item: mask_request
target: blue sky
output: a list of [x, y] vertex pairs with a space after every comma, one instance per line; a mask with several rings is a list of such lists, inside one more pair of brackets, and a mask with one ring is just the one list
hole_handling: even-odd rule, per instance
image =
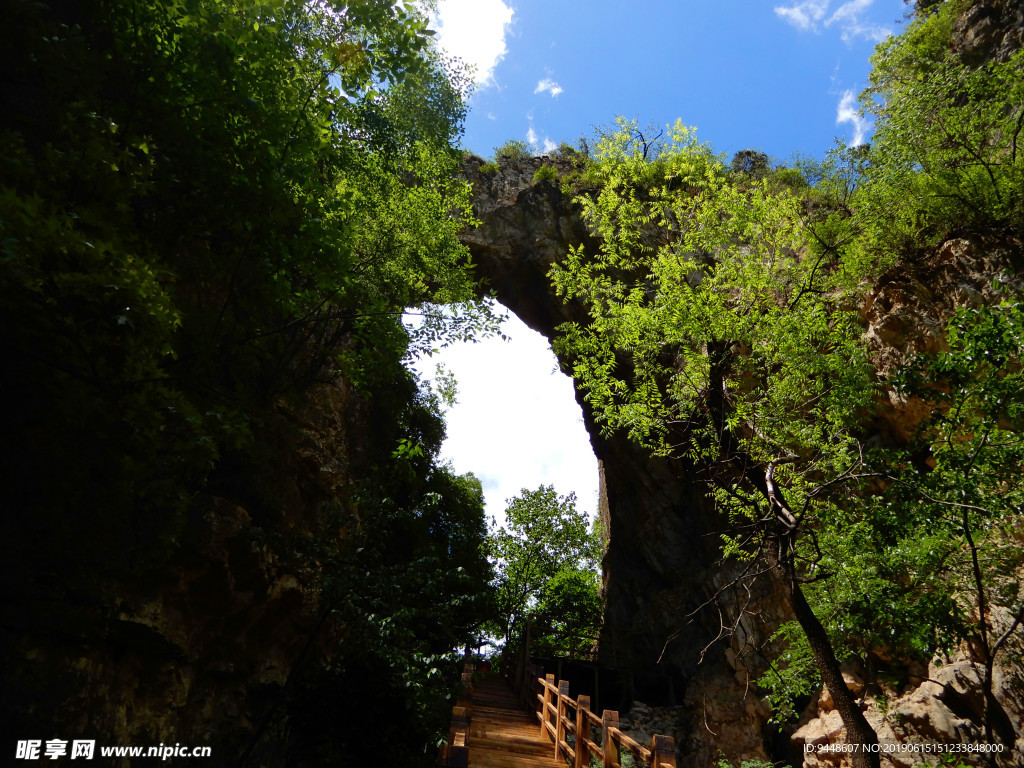
[[476, 65], [478, 78], [464, 139], [465, 148], [485, 156], [507, 140], [532, 138], [538, 150], [547, 142], [572, 142], [621, 115], [661, 126], [680, 118], [718, 151], [730, 154], [745, 147], [761, 150], [783, 161], [795, 151], [820, 157], [838, 136], [853, 141], [859, 129], [852, 120], [836, 124], [839, 111], [866, 85], [872, 47], [890, 33], [898, 33], [906, 8], [901, 0], [803, 1], [723, 0], [708, 2], [657, 0], [568, 2], [563, 0], [440, 0], [437, 25], [442, 46]]
[[[563, 140], [572, 144], [620, 115], [661, 126], [679, 119], [697, 128], [699, 137], [727, 156], [743, 148], [758, 149], [783, 162], [795, 153], [821, 157], [837, 136], [855, 144], [870, 136], [870, 126], [855, 114], [856, 96], [867, 83], [874, 44], [900, 29], [906, 6], [898, 0], [804, 0], [797, 2], [658, 0], [568, 2], [554, 0], [439, 0], [436, 25], [442, 47], [476, 65], [477, 82], [471, 98], [463, 146], [485, 157], [510, 138], [528, 140], [538, 152]], [[513, 317], [504, 328], [511, 341], [490, 340], [451, 347], [417, 366], [428, 377], [439, 360], [457, 377], [460, 401], [447, 413], [448, 437], [442, 451], [458, 472], [474, 472], [483, 482], [489, 515], [501, 518], [506, 501], [523, 489], [551, 483], [561, 494], [576, 493], [580, 508], [595, 513], [597, 500], [597, 468], [568, 379], [560, 373], [546, 341]]]

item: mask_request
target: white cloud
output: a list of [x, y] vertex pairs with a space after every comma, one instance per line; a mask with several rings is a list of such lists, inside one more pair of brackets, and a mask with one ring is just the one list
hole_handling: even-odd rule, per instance
[[507, 53], [506, 38], [507, 27], [511, 24], [514, 11], [501, 0], [439, 0], [437, 13], [432, 25], [437, 31], [438, 44], [449, 54], [462, 59], [474, 68], [474, 78], [476, 83], [483, 86], [494, 84], [494, 69]]
[[773, 9], [776, 14], [797, 28], [805, 31], [810, 30], [817, 31], [817, 23], [823, 19], [830, 0], [806, 0], [795, 4], [789, 8], [777, 6]]
[[559, 146], [547, 136], [541, 138], [537, 133], [532, 122], [532, 113], [526, 117], [530, 122], [525, 138], [534, 153], [552, 154]]
[[804, 0], [789, 7], [779, 6], [774, 7], [775, 14], [801, 31], [820, 32], [821, 27], [830, 28], [834, 26], [839, 29], [842, 40], [847, 43], [859, 37], [882, 42], [893, 32], [887, 27], [864, 17], [875, 0], [850, 0], [840, 5], [832, 14], [828, 15], [830, 0]]
[[842, 95], [837, 108], [836, 124], [850, 123], [853, 127], [854, 134], [850, 142], [851, 147], [865, 143], [867, 133], [874, 126], [858, 112], [854, 90], [845, 90]]
[[839, 7], [825, 23], [826, 27], [838, 23], [843, 41], [848, 42], [858, 37], [862, 37], [880, 42], [891, 35], [891, 30], [884, 26], [862, 18], [861, 14], [866, 11], [872, 4], [874, 0], [852, 0]]
[[557, 364], [546, 340], [512, 315], [502, 329], [512, 338], [508, 343], [492, 338], [475, 343], [454, 344], [415, 364], [427, 378], [438, 360], [457, 377], [457, 403], [446, 413], [447, 436], [442, 448], [443, 458], [451, 460], [457, 473], [472, 472], [483, 482], [488, 516], [497, 516], [501, 523], [507, 500], [519, 494], [521, 488], [536, 489], [540, 484], [553, 485], [559, 494], [577, 493], [577, 507], [593, 516], [597, 509], [597, 467], [570, 379], [556, 370]]
[[550, 78], [544, 78], [538, 82], [534, 92], [536, 94], [538, 93], [549, 92], [552, 97], [556, 97], [565, 91], [557, 82]]

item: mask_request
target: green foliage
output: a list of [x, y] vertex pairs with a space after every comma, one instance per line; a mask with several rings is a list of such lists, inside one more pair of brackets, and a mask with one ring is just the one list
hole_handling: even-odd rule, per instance
[[[1024, 380], [1020, 365], [1024, 357], [1024, 304], [1010, 300], [998, 305], [960, 309], [948, 324], [948, 351], [932, 356], [920, 356], [896, 377], [899, 392], [921, 398], [932, 407], [932, 415], [921, 424], [909, 450], [918, 461], [890, 461], [890, 478], [895, 482], [892, 495], [900, 504], [901, 517], [927, 520], [933, 536], [944, 536], [949, 556], [930, 570], [933, 579], [945, 577], [947, 593], [972, 584], [972, 606], [980, 617], [997, 605], [1019, 615], [1024, 592], [1015, 573], [1021, 562], [1019, 535], [1020, 513], [1024, 499], [1017, 479], [1024, 461]], [[983, 617], [972, 628], [984, 646], [991, 645]]]
[[777, 726], [797, 720], [800, 713], [797, 708], [812, 695], [821, 689], [821, 677], [813, 657], [805, 635], [797, 622], [789, 621], [782, 624], [770, 640], [781, 650], [768, 669], [755, 683], [767, 693], [766, 699], [772, 710], [771, 723]]
[[560, 156], [564, 157], [573, 158], [581, 154], [581, 150], [574, 147], [566, 142], [560, 142], [557, 149]]
[[553, 184], [557, 184], [559, 181], [559, 175], [557, 170], [554, 166], [547, 164], [542, 164], [535, 172], [533, 178], [533, 183], [538, 183], [543, 181]]
[[529, 159], [532, 154], [527, 141], [513, 139], [494, 149], [494, 162], [499, 164], [504, 163], [516, 163]]
[[796, 191], [805, 190], [809, 184], [799, 169], [795, 168], [780, 167], [771, 172], [770, 177], [774, 185]]
[[596, 571], [589, 569], [562, 569], [543, 584], [531, 613], [533, 625], [531, 640], [531, 653], [545, 656], [574, 658], [589, 654], [596, 643], [601, 626], [602, 602], [600, 595], [600, 581]]
[[[485, 530], [481, 483], [470, 475], [456, 476], [445, 468], [398, 467], [376, 471], [361, 491], [358, 518], [340, 510], [336, 521], [351, 533], [346, 539], [324, 538], [314, 551], [299, 543], [310, 558], [309, 566], [324, 569], [320, 596], [330, 630], [341, 635], [324, 659], [299, 680], [292, 698], [293, 742], [299, 752], [318, 754], [320, 762], [338, 758], [366, 761], [382, 754], [392, 763], [429, 765], [435, 743], [448, 726], [453, 686], [461, 670], [459, 650], [479, 635], [479, 616], [489, 613], [491, 570], [481, 545]], [[408, 458], [428, 467], [436, 457], [438, 445], [425, 441], [423, 454]], [[342, 720], [349, 725], [345, 732], [324, 740], [321, 731]], [[338, 697], [337, 690], [362, 690], [360, 697]], [[358, 735], [371, 731], [380, 734], [380, 740], [369, 743]], [[407, 415], [417, 419], [431, 416], [415, 406]]]
[[776, 768], [776, 763], [769, 761], [757, 759], [751, 760], [743, 760], [738, 766], [731, 762], [719, 753], [720, 756], [716, 764], [716, 768]]
[[721, 159], [713, 153], [709, 146], [697, 141], [694, 128], [685, 127], [680, 120], [670, 129], [668, 139], [663, 139], [663, 132], [652, 138], [652, 129], [639, 130], [637, 122], [618, 116], [614, 127], [600, 133], [592, 152], [592, 162], [585, 168], [584, 179], [587, 185], [616, 189], [626, 184], [637, 190], [655, 189], [663, 184], [676, 189], [691, 183], [702, 183], [707, 174], [725, 175]]
[[452, 408], [457, 402], [458, 389], [455, 375], [439, 362], [435, 367], [434, 380], [434, 388], [436, 391], [438, 400], [444, 408]]
[[[53, 517], [118, 519], [126, 531], [138, 505], [149, 509], [147, 527], [160, 540], [174, 539], [178, 512], [225, 454], [249, 441], [256, 413], [281, 395], [296, 392], [341, 370], [355, 383], [372, 380], [375, 355], [401, 353], [405, 344], [392, 315], [424, 301], [465, 301], [473, 291], [456, 234], [469, 214], [467, 191], [451, 177], [456, 159], [450, 148], [464, 112], [454, 74], [429, 50], [424, 18], [405, 4], [352, 6], [342, 22], [329, 5], [281, 1], [270, 6], [240, 1], [197, 10], [174, 4], [92, 4], [77, 14], [26, 3], [5, 5], [3, 71], [14, 73], [0, 134], [0, 208], [2, 320], [21, 361], [4, 373], [4, 395], [26, 406], [4, 426], [8, 434], [34, 433], [32, 448], [9, 465], [16, 489], [47, 465], [72, 467], [35, 504]], [[94, 491], [73, 516], [61, 509], [71, 498], [82, 500], [83, 483]]]
[[1024, 157], [1019, 145], [1024, 114], [1024, 53], [1020, 52], [1001, 62], [991, 61], [976, 66], [963, 61], [949, 49], [952, 21], [960, 4], [946, 1], [932, 13], [917, 16], [904, 33], [879, 45], [873, 58], [872, 84], [861, 97], [865, 108], [877, 118], [868, 171], [869, 184], [860, 200], [861, 214], [874, 248], [898, 252], [939, 242], [946, 237], [1008, 225], [1019, 230], [1024, 224]]
[[820, 608], [822, 619], [843, 651], [865, 658], [874, 653], [905, 661], [930, 659], [937, 650], [951, 648], [963, 634], [964, 614], [953, 596], [955, 582], [949, 570], [949, 559], [956, 550], [955, 542], [929, 518], [907, 513], [906, 501], [897, 494], [870, 497], [861, 504], [851, 500], [846, 509], [818, 533], [822, 552], [820, 566], [831, 578], [809, 588], [809, 599]]
[[[790, 195], [769, 193], [763, 185], [743, 192], [724, 181], [722, 163], [679, 125], [656, 163], [670, 183], [651, 188], [652, 173], [643, 159], [613, 139], [600, 143], [598, 157], [607, 182], [597, 198], [583, 200], [585, 218], [603, 240], [600, 254], [576, 249], [551, 272], [557, 291], [568, 299], [583, 299], [592, 309], [588, 326], [564, 325], [558, 348], [574, 360], [574, 374], [585, 388], [597, 418], [609, 431], [621, 429], [655, 450], [699, 459], [712, 457], [718, 433], [707, 398], [710, 387], [727, 387], [729, 427], [742, 431], [743, 449], [763, 462], [788, 460], [780, 475], [788, 478], [846, 467], [852, 459], [847, 425], [871, 397], [868, 368], [853, 315], [842, 308], [834, 253], [809, 259], [798, 256], [803, 230], [800, 201]], [[684, 424], [683, 434], [669, 427]], [[677, 363], [666, 367], [667, 354]]]
[[[568, 358], [600, 425], [681, 462], [704, 481], [733, 526], [725, 537], [725, 554], [742, 559], [759, 559], [805, 594], [816, 616], [801, 618], [802, 628], [843, 656], [925, 659], [970, 633], [990, 653], [984, 617], [971, 627], [970, 608], [983, 617], [992, 604], [1016, 613], [1021, 589], [1013, 574], [1020, 504], [1015, 476], [1021, 467], [1019, 311], [1017, 305], [961, 311], [950, 328], [948, 353], [917, 360], [896, 382], [904, 396], [923, 398], [934, 410], [911, 446], [867, 452], [860, 443], [861, 427], [873, 406], [876, 389], [854, 308], [869, 281], [926, 246], [970, 232], [1021, 232], [1024, 227], [1024, 170], [1018, 145], [1024, 120], [1024, 53], [999, 62], [964, 62], [949, 50], [952, 19], [963, 3], [948, 2], [916, 17], [905, 34], [879, 45], [863, 107], [877, 119], [873, 146], [837, 147], [820, 160], [798, 159], [792, 168], [771, 170], [766, 156], [746, 149], [729, 166], [679, 124], [664, 138], [621, 118], [599, 137], [586, 180], [599, 188], [578, 198], [584, 217], [601, 242], [598, 252], [577, 248], [551, 270], [558, 293], [589, 308], [587, 323], [563, 325], [556, 349]], [[782, 655], [761, 681], [781, 718], [819, 684], [822, 660], [792, 623], [774, 637]]]
[[[0, 67], [4, 105], [0, 120], [0, 319], [11, 354], [0, 374], [4, 444], [0, 476], [13, 507], [1, 554], [27, 586], [24, 601], [65, 600], [67, 584], [158, 583], [169, 560], [180, 555], [207, 498], [221, 498], [245, 507], [253, 519], [253, 536], [272, 540], [283, 512], [303, 520], [291, 548], [328, 612], [314, 648], [331, 647], [308, 666], [356, 688], [372, 668], [408, 715], [392, 763], [410, 764], [445, 714], [449, 678], [439, 673], [453, 648], [473, 638], [491, 573], [480, 548], [484, 533], [479, 485], [436, 466], [443, 427], [435, 408], [400, 365], [411, 348], [422, 351], [489, 325], [489, 308], [478, 301], [458, 232], [471, 220], [468, 190], [455, 176], [465, 76], [433, 50], [425, 16], [411, 3], [224, 0], [216, 3], [110, 2], [97, 3], [5, 3], [0, 10]], [[298, 412], [313, 384], [340, 383], [353, 419], [366, 415], [381, 443], [350, 468], [355, 485], [328, 494], [280, 482], [281, 461], [298, 437], [284, 415]], [[423, 307], [431, 319], [413, 333], [403, 329], [399, 316], [407, 307]], [[315, 697], [318, 677], [289, 686]], [[288, 704], [298, 711], [314, 700], [296, 695]], [[462, 301], [453, 315], [432, 308]], [[338, 650], [324, 636], [349, 638]]]
[[[891, 160], [910, 114], [936, 135], [920, 139], [954, 168], [956, 147], [940, 118], [928, 123], [920, 109], [927, 96], [935, 110], [964, 119], [979, 98], [995, 99], [965, 70], [943, 60], [940, 65], [956, 72], [967, 98], [950, 106], [935, 93], [913, 93], [904, 105], [887, 103], [877, 148], [839, 146], [820, 161], [798, 160], [785, 184], [771, 171], [758, 183], [741, 167], [728, 174], [721, 160], [679, 125], [653, 156], [645, 157], [630, 121], [599, 140], [591, 175], [601, 190], [579, 198], [586, 222], [602, 240], [598, 253], [576, 248], [551, 271], [559, 295], [589, 307], [588, 322], [563, 326], [555, 348], [569, 359], [599, 423], [681, 463], [702, 480], [733, 525], [724, 538], [725, 555], [786, 566], [814, 609], [815, 619], [801, 623], [840, 656], [925, 659], [972, 632], [962, 590], [971, 583], [980, 615], [993, 603], [1015, 612], [1019, 598], [1012, 529], [1020, 504], [1012, 477], [1020, 468], [1018, 309], [964, 310], [951, 328], [948, 355], [920, 360], [901, 380], [902, 392], [933, 402], [935, 413], [914, 445], [866, 453], [858, 438], [877, 391], [853, 308], [866, 284], [895, 263], [922, 234], [893, 229], [893, 216], [926, 216], [947, 237], [956, 222], [1016, 227], [1016, 148], [1007, 142], [1013, 125], [992, 116], [1019, 118], [1018, 101], [982, 106], [982, 122], [969, 130], [989, 191], [974, 201], [979, 216], [929, 207], [945, 194], [939, 187], [971, 186], [927, 164]], [[780, 721], [796, 715], [794, 705], [820, 685], [821, 662], [795, 624], [784, 625], [774, 639], [781, 655], [760, 682]], [[912, 195], [897, 206], [893, 183], [925, 184], [933, 198]], [[782, 536], [789, 550], [789, 565], [765, 555]], [[1016, 59], [983, 72], [1010, 78]], [[987, 648], [983, 620], [972, 629]]]
[[744, 149], [735, 153], [730, 163], [729, 170], [733, 173], [751, 179], [762, 179], [771, 169], [771, 162], [769, 156], [765, 153], [750, 149]]
[[497, 174], [500, 169], [499, 165], [495, 162], [488, 162], [480, 165], [480, 171], [486, 175], [491, 176]]
[[972, 768], [969, 764], [965, 762], [963, 758], [949, 753], [939, 756], [938, 762], [928, 763], [929, 768]]
[[[496, 618], [494, 633], [502, 637], [507, 648], [512, 640], [519, 641], [524, 630], [524, 620], [529, 613], [535, 615], [540, 633], [539, 641], [546, 648], [572, 653], [590, 648], [600, 616], [600, 603], [596, 598], [596, 569], [600, 556], [600, 539], [597, 530], [589, 528], [586, 515], [575, 508], [575, 495], [559, 496], [552, 486], [542, 486], [532, 491], [525, 489], [510, 502], [506, 510], [506, 525], [492, 532], [489, 538], [490, 555], [496, 570]], [[573, 599], [581, 602], [569, 607]]]

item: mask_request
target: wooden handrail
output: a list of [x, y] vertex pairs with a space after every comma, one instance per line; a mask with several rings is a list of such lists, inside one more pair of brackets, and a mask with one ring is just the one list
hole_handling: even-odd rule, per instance
[[447, 743], [440, 746], [437, 764], [446, 768], [467, 768], [468, 764], [471, 711], [470, 706], [472, 681], [475, 665], [467, 659], [464, 663], [459, 694], [457, 698], [457, 705], [453, 707], [452, 718]]
[[[522, 694], [525, 702], [530, 700], [527, 688], [535, 689], [536, 711], [541, 735], [553, 741], [554, 757], [557, 761], [569, 760], [572, 768], [589, 768], [591, 756], [598, 758], [604, 768], [621, 768], [621, 750], [626, 749], [646, 768], [676, 768], [674, 741], [671, 736], [657, 735], [652, 737], [649, 747], [644, 747], [619, 729], [619, 720], [617, 711], [605, 710], [601, 718], [590, 710], [590, 697], [581, 694], [575, 701], [569, 695], [569, 682], [564, 680], [555, 685], [555, 675], [540, 676], [538, 667], [527, 665]], [[601, 730], [600, 745], [590, 738], [593, 727]], [[574, 746], [567, 743], [570, 735], [574, 738]], [[568, 714], [571, 709], [574, 716]]]

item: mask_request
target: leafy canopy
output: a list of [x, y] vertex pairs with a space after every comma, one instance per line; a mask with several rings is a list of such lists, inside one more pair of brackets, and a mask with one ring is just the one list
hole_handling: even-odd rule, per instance
[[826, 468], [841, 471], [854, 459], [847, 425], [871, 398], [870, 375], [853, 313], [845, 309], [840, 253], [804, 253], [804, 211], [799, 199], [787, 192], [769, 192], [764, 184], [742, 190], [728, 183], [721, 160], [693, 137], [692, 131], [677, 125], [654, 164], [623, 150], [628, 134], [599, 143], [596, 159], [607, 181], [595, 198], [581, 198], [585, 218], [602, 237], [599, 254], [577, 248], [551, 270], [555, 287], [567, 299], [583, 299], [591, 309], [587, 324], [564, 325], [558, 347], [573, 360], [575, 377], [583, 384], [598, 419], [609, 431], [621, 429], [658, 452], [714, 460], [725, 423], [749, 455], [759, 462], [786, 462], [778, 471], [788, 479]]
[[[404, 355], [408, 343], [395, 318], [405, 307], [473, 300], [474, 286], [457, 233], [470, 219], [467, 188], [453, 177], [458, 158], [450, 146], [462, 128], [461, 74], [432, 51], [425, 19], [411, 3], [266, 1], [126, 3], [113, 0], [82, 5], [6, 3], [0, 20], [5, 109], [0, 122], [0, 312], [17, 360], [1, 378], [7, 401], [24, 403], [23, 413], [6, 415], [5, 433], [18, 435], [32, 423], [33, 446], [8, 462], [14, 491], [49, 464], [70, 469], [40, 495], [23, 489], [55, 517], [129, 516], [143, 502], [160, 537], [174, 538], [176, 522], [160, 516], [182, 506], [226, 454], [250, 442], [261, 411], [275, 400], [340, 373], [365, 389], [376, 384], [379, 356]], [[489, 316], [476, 304], [462, 325], [427, 327], [432, 342], [478, 330]], [[62, 508], [72, 498], [89, 500], [80, 515], [65, 515]]]
[[[506, 524], [489, 535], [490, 556], [495, 566], [496, 610], [495, 633], [503, 638], [507, 648], [512, 640], [521, 641], [526, 615], [534, 615], [539, 622], [541, 635], [548, 637], [540, 643], [548, 650], [564, 650], [572, 654], [591, 646], [600, 615], [600, 605], [597, 597], [596, 569], [600, 556], [600, 542], [596, 529], [592, 529], [584, 513], [576, 510], [574, 493], [561, 497], [552, 486], [541, 486], [534, 490], [523, 489], [518, 497], [511, 499], [506, 510]], [[578, 598], [571, 612], [561, 613], [568, 603]]]
[[[397, 719], [389, 762], [408, 764], [443, 727], [449, 651], [474, 638], [490, 572], [480, 547], [484, 531], [479, 486], [438, 466], [436, 450], [444, 427], [401, 363], [412, 342], [398, 318], [410, 306], [432, 315], [412, 341], [420, 351], [491, 326], [457, 233], [471, 221], [468, 189], [456, 176], [466, 74], [436, 52], [418, 3], [383, 0], [98, 0], [36, 3], [16, 0], [0, 7], [0, 319], [11, 354], [0, 372], [4, 443], [0, 479], [17, 508], [2, 545], [3, 558], [23, 579], [25, 601], [65, 600], [68, 584], [157, 584], [185, 547], [206, 499], [224, 499], [249, 511], [254, 546], [279, 544], [281, 517], [299, 521], [285, 548], [326, 617], [309, 648], [331, 647], [307, 681], [299, 663], [283, 704], [295, 710], [335, 712], [317, 697], [327, 667], [340, 688], [375, 678], [408, 719]], [[294, 487], [280, 478], [301, 435], [290, 418], [317, 400], [326, 381], [346, 403], [332, 415], [353, 440], [348, 482], [325, 493], [316, 479]], [[380, 442], [360, 449], [353, 424], [364, 418]], [[325, 746], [312, 727], [287, 748], [310, 751]], [[464, 301], [456, 321], [433, 308]]]
[[[983, 647], [998, 650], [994, 637], [986, 639], [986, 608], [998, 592], [1000, 605], [1015, 611], [1016, 584], [1006, 546], [1014, 508], [1013, 475], [1019, 467], [1015, 397], [1014, 309], [964, 310], [950, 327], [948, 355], [918, 360], [894, 382], [876, 382], [856, 311], [866, 287], [886, 270], [937, 242], [971, 233], [1004, 233], [1010, 240], [1022, 230], [1020, 134], [1024, 100], [1021, 55], [984, 63], [962, 61], [948, 46], [954, 3], [946, 3], [876, 49], [874, 74], [864, 104], [878, 119], [873, 146], [839, 147], [820, 161], [799, 161], [796, 168], [764, 174], [749, 172], [754, 155], [739, 155], [730, 168], [680, 123], [652, 150], [631, 121], [600, 137], [588, 175], [600, 188], [577, 199], [600, 244], [596, 253], [579, 246], [551, 270], [556, 291], [588, 308], [587, 321], [563, 326], [557, 348], [569, 361], [603, 429], [620, 432], [696, 472], [732, 523], [725, 536], [725, 552], [784, 576], [796, 611], [807, 598], [808, 610], [775, 637], [785, 653], [761, 683], [774, 691], [774, 703], [784, 710], [836, 665], [826, 657], [926, 658], [972, 631]], [[913, 445], [867, 452], [861, 441], [881, 383], [934, 405]], [[972, 602], [981, 619], [967, 619]], [[965, 606], [964, 583], [973, 585]]]

